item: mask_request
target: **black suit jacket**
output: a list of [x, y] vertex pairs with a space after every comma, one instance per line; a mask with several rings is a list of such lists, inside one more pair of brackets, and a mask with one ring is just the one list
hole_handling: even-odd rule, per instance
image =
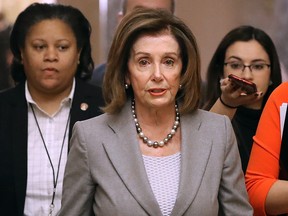
[[[0, 94], [0, 215], [11, 216], [23, 216], [27, 181], [27, 131], [28, 113], [27, 102], [25, 96], [25, 84], [19, 84], [19, 85]], [[76, 121], [83, 120], [99, 115], [102, 113], [99, 107], [104, 105], [101, 88], [90, 85], [80, 80], [76, 80], [75, 92], [73, 98], [69, 131], [69, 138], [70, 138], [73, 125]], [[81, 103], [85, 103], [88, 105], [88, 109], [84, 111], [80, 109]]]

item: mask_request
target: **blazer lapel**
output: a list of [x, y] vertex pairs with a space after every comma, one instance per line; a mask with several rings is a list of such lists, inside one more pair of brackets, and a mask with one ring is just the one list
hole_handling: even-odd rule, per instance
[[87, 119], [94, 117], [103, 113], [100, 109], [100, 107], [104, 105], [104, 101], [101, 88], [89, 85], [89, 84], [82, 81], [83, 80], [76, 79], [76, 83], [75, 88], [72, 104], [71, 111], [71, 117], [69, 131], [69, 139], [71, 138], [73, 125], [74, 125], [76, 121], [79, 121]]
[[146, 173], [140, 149], [137, 138], [137, 134], [131, 112], [130, 103], [128, 102], [122, 110], [119, 117], [111, 118], [111, 121], [108, 123], [110, 128], [115, 132], [115, 137], [114, 142], [108, 143], [104, 143], [104, 146], [107, 152], [108, 156], [112, 162], [120, 177], [123, 181], [132, 195], [149, 215], [157, 216], [162, 214], [151, 188]]
[[199, 133], [200, 128], [201, 124], [201, 120], [190, 115], [185, 117], [181, 119], [181, 138], [182, 136], [181, 145], [181, 171], [179, 188], [178, 195], [176, 202], [171, 215], [175, 216], [179, 216], [184, 214], [187, 209], [193, 201], [201, 184], [201, 180], [204, 174], [206, 165], [207, 165], [211, 151], [212, 146], [212, 142], [206, 141], [207, 139], [204, 140], [202, 136]]
[[27, 131], [28, 125], [27, 102], [25, 96], [25, 86], [26, 85], [22, 84], [17, 87], [11, 96], [9, 103], [11, 110], [9, 111], [10, 117], [9, 123], [10, 127], [10, 132], [12, 139], [12, 150], [13, 154], [11, 160], [13, 160], [13, 167], [15, 188], [17, 199], [19, 216], [23, 212], [26, 192], [27, 178], [27, 136], [28, 132]]

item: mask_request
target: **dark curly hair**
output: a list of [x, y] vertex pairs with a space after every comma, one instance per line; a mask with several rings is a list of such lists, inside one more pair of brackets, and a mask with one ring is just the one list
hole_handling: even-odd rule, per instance
[[81, 11], [71, 6], [56, 4], [37, 3], [33, 3], [20, 13], [17, 18], [13, 27], [10, 37], [10, 47], [14, 56], [11, 68], [12, 77], [17, 84], [26, 80], [26, 76], [24, 70], [23, 64], [21, 62], [21, 48], [24, 48], [25, 41], [27, 34], [32, 26], [44, 20], [58, 19], [66, 23], [71, 28], [73, 32], [77, 42], [77, 46], [78, 50], [81, 50], [80, 59], [75, 76], [83, 80], [87, 80], [91, 77], [94, 66], [94, 63], [91, 54], [91, 47], [90, 40], [91, 30], [91, 26], [89, 22], [82, 13]]

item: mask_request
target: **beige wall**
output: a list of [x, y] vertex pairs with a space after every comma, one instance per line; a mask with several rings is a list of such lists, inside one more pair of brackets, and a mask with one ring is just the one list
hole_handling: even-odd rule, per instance
[[97, 0], [58, 0], [58, 2], [62, 4], [71, 5], [79, 9], [86, 17], [89, 21], [92, 27], [91, 43], [92, 45], [92, 54], [95, 64], [95, 65], [102, 61], [103, 58], [104, 60], [104, 56], [102, 56], [98, 53], [102, 53], [101, 49], [100, 51], [100, 44], [99, 35], [100, 29], [99, 8], [99, 1]]
[[176, 0], [176, 15], [183, 19], [190, 27], [195, 35], [200, 49], [202, 65], [202, 77], [205, 78], [205, 73], [210, 60], [220, 41], [228, 31], [240, 25], [246, 24], [254, 25], [257, 27], [264, 28], [266, 32], [270, 32], [271, 18], [274, 15], [273, 10], [273, 5], [275, 0], [202, 0]]
[[[201, 55], [202, 67], [202, 76], [205, 80], [205, 75], [208, 64], [219, 42], [226, 33], [233, 28], [243, 24], [250, 24], [262, 28], [269, 33], [272, 31], [271, 26], [272, 19], [274, 15], [274, 4], [277, 0], [196, 0], [176, 0], [176, 15], [183, 19], [192, 30], [197, 39]], [[106, 43], [106, 49], [99, 49], [99, 46], [95, 47], [96, 53], [100, 53], [103, 55], [96, 56], [95, 60], [96, 64], [105, 62], [107, 51], [111, 42], [111, 38], [117, 23], [116, 17], [119, 10], [120, 0], [107, 0], [109, 8], [107, 14], [108, 20], [106, 29], [100, 29], [107, 33], [107, 37], [101, 40], [100, 35], [96, 33], [96, 41], [102, 41], [98, 43]]]
[[0, 0], [0, 10], [3, 14], [4, 12], [5, 17], [9, 23], [13, 23], [14, 22], [17, 15], [25, 8], [30, 4], [36, 1], [34, 0], [24, 0], [26, 1], [20, 0]]

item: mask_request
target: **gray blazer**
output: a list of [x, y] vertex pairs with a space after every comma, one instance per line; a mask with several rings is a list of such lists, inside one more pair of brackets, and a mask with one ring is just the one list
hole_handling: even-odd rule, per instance
[[[162, 216], [161, 211], [151, 189], [145, 169], [131, 112], [129, 101], [118, 115], [111, 115], [105, 114], [91, 119], [75, 123], [71, 143], [71, 148], [66, 167], [61, 211], [59, 216], [84, 216], [88, 215], [111, 216]], [[181, 169], [179, 189], [177, 199], [171, 216], [190, 215], [210, 216], [215, 215], [243, 215], [248, 216], [254, 214], [248, 200], [236, 140], [228, 117], [200, 110], [196, 110], [193, 114], [181, 116]]]

